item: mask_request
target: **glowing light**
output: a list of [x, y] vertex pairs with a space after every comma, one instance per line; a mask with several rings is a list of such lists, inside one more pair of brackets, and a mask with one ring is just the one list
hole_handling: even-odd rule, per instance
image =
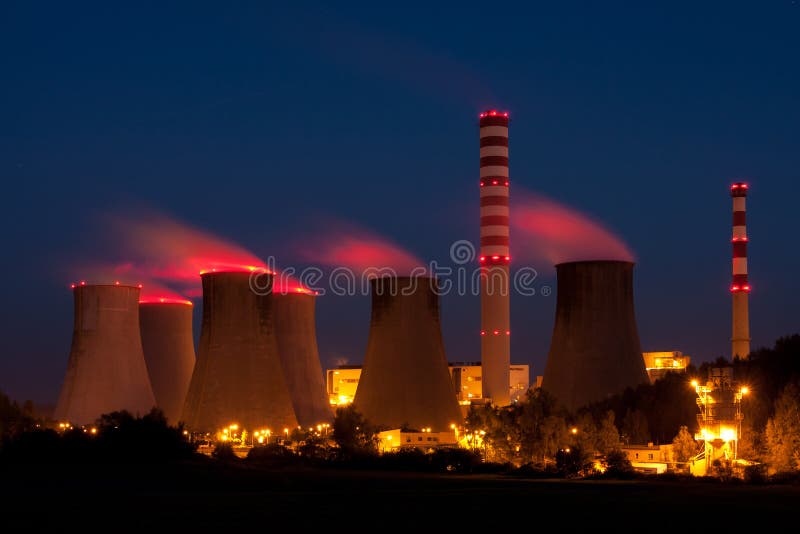
[[499, 335], [499, 330], [494, 330], [493, 333], [495, 335]]
[[510, 335], [510, 330], [507, 330], [506, 333], [506, 335]]
[[70, 289], [72, 289], [76, 288], [76, 284], [72, 283], [70, 287], [72, 288]]
[[257, 439], [257, 440], [259, 444], [263, 444], [264, 442], [264, 438], [263, 436], [259, 436]]
[[736, 439], [736, 433], [735, 429], [727, 427], [722, 427], [720, 431], [720, 438], [724, 441], [731, 441]]
[[493, 260], [497, 260], [501, 257], [499, 255], [495, 255], [493, 256], [492, 257]]
[[499, 184], [498, 183], [498, 181], [497, 180], [493, 180], [492, 184], [495, 185]]
[[189, 300], [180, 298], [172, 297], [154, 297], [146, 296], [139, 299], [139, 304], [180, 304], [189, 306], [193, 306], [193, 303]]
[[97, 433], [97, 428], [93, 427], [92, 427], [90, 431], [91, 434], [96, 435]]
[[215, 262], [213, 267], [208, 267], [200, 270], [198, 274], [202, 275], [210, 273], [229, 273], [244, 272], [255, 273], [255, 272], [267, 274], [275, 274], [271, 270], [264, 266], [245, 265], [224, 263], [217, 263]]
[[698, 385], [698, 381], [696, 380], [692, 380], [691, 383], [692, 386], [696, 388]]
[[[485, 262], [486, 260], [486, 256], [480, 256], [480, 262]], [[74, 285], [73, 286], [74, 288]]]
[[486, 331], [485, 330], [481, 330], [480, 334], [481, 336], [485, 336], [486, 335]]
[[83, 286], [87, 285], [86, 284], [86, 282], [84, 281], [80, 281], [80, 285]]
[[740, 389], [742, 395], [745, 395], [749, 393], [749, 388], [746, 386], [745, 386]]

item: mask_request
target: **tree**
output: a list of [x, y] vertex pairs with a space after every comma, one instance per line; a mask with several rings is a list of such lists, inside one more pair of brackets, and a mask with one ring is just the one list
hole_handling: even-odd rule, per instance
[[609, 409], [599, 425], [596, 437], [596, 449], [602, 454], [607, 454], [612, 450], [620, 448], [620, 439], [619, 432], [615, 424], [615, 413]]
[[771, 468], [776, 472], [800, 470], [800, 387], [795, 381], [785, 387], [775, 402], [774, 416], [768, 420], [765, 430], [768, 459]]
[[641, 410], [629, 409], [626, 414], [623, 421], [623, 432], [626, 444], [644, 444], [650, 442], [650, 434], [648, 428], [648, 422], [646, 416]]
[[633, 467], [625, 452], [618, 448], [609, 451], [606, 456], [606, 470], [605, 474], [610, 477], [625, 478], [631, 477], [634, 473]]
[[341, 455], [345, 457], [350, 457], [361, 454], [375, 454], [377, 450], [378, 440], [376, 427], [375, 429], [352, 404], [337, 408], [333, 425], [333, 440], [338, 445]]
[[697, 445], [694, 439], [688, 430], [687, 426], [683, 425], [673, 440], [673, 457], [675, 462], [683, 463], [687, 462], [697, 454]]

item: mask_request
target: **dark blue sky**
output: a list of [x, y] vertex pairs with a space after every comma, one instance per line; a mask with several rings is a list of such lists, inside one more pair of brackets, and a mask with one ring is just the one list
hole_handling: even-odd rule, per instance
[[[286, 241], [307, 231], [308, 221], [323, 214], [354, 221], [397, 242], [422, 258], [446, 260], [453, 240], [478, 238], [478, 111], [494, 106], [511, 111], [511, 179], [514, 184], [543, 193], [601, 220], [628, 243], [637, 256], [635, 305], [644, 349], [680, 349], [702, 362], [730, 352], [730, 182], [744, 178], [751, 183], [748, 218], [753, 343], [757, 348], [798, 330], [800, 256], [796, 202], [800, 188], [800, 5], [790, 0], [702, 2], [526, 2], [514, 7], [499, 4], [375, 3], [349, 6], [256, 2], [234, 8], [215, 2], [186, 2], [182, 5], [8, 1], [0, 3], [0, 177], [4, 185], [2, 275], [6, 282], [0, 314], [0, 388], [18, 399], [54, 401], [66, 366], [72, 323], [69, 265], [84, 256], [104, 257], [98, 215], [139, 203], [169, 213], [287, 264], [293, 262]], [[318, 303], [318, 331], [323, 367], [342, 357], [360, 363], [366, 343], [369, 297], [326, 297]], [[512, 299], [512, 360], [533, 364], [532, 377], [543, 370], [551, 333], [555, 296]], [[442, 309], [446, 347], [451, 360], [479, 360], [477, 297], [446, 297]], [[554, 283], [552, 266], [536, 264], [546, 283]]]

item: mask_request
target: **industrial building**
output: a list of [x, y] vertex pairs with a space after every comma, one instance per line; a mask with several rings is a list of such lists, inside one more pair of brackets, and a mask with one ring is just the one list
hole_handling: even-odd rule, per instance
[[634, 310], [633, 287], [633, 263], [625, 261], [598, 260], [561, 263], [557, 265], [557, 297], [555, 321], [551, 343], [541, 388], [552, 394], [570, 411], [621, 392], [626, 388], [649, 382], [643, 359]]
[[645, 352], [642, 354], [645, 367], [651, 383], [665, 376], [667, 372], [675, 372], [684, 373], [690, 364], [691, 358], [680, 351], [658, 351], [654, 352]]
[[437, 279], [425, 277], [382, 277], [371, 279], [372, 309], [368, 341], [360, 382], [353, 401], [354, 406], [368, 420], [377, 425], [390, 428], [407, 426], [413, 428], [431, 428], [436, 432], [443, 431], [461, 420], [461, 413], [449, 374], [441, 332]]
[[193, 306], [192, 301], [170, 298], [149, 298], [140, 300], [139, 307], [141, 339], [144, 356], [156, 403], [171, 424], [178, 424], [195, 364], [194, 340], [192, 328]]
[[743, 414], [741, 410], [742, 398], [749, 393], [748, 387], [737, 383], [734, 379], [732, 367], [709, 368], [708, 378], [704, 384], [697, 380], [691, 381], [697, 395], [697, 403], [699, 410], [697, 417], [699, 429], [694, 439], [704, 444], [704, 453], [698, 457], [700, 473], [693, 468], [693, 474], [705, 474], [716, 460], [727, 461], [733, 463], [738, 460], [738, 443], [741, 438]]
[[315, 321], [315, 310], [316, 296], [310, 291], [299, 287], [289, 292], [273, 292], [274, 321], [278, 352], [298, 423], [305, 428], [332, 421], [333, 415], [326, 393], [318, 351]]
[[74, 306], [74, 323], [71, 347], [66, 372], [54, 414], [56, 420], [80, 425], [94, 422], [102, 414], [123, 410], [143, 415], [157, 405], [148, 374], [140, 336], [139, 307], [140, 287], [117, 284], [90, 285], [83, 282], [73, 286]]
[[279, 355], [274, 323], [274, 301], [271, 292], [273, 274], [263, 273], [258, 285], [266, 291], [254, 292], [250, 286], [251, 271], [214, 271], [201, 274], [203, 293], [203, 313], [198, 354], [183, 411], [182, 419], [190, 431], [215, 433], [234, 424], [245, 430], [294, 428], [298, 423]]
[[456, 447], [458, 444], [456, 437], [456, 433], [453, 429], [439, 432], [433, 432], [426, 428], [411, 430], [406, 430], [398, 428], [378, 433], [378, 448], [381, 453], [391, 452], [395, 452], [401, 449], [407, 449], [414, 448], [426, 451], [442, 447]]
[[[459, 405], [467, 405], [482, 400], [482, 367], [480, 362], [451, 362], [448, 366]], [[357, 389], [362, 369], [360, 365], [343, 365], [333, 369], [326, 370], [326, 388], [330, 406], [345, 405], [352, 402]], [[513, 403], [523, 399], [530, 385], [529, 364], [512, 364], [509, 368], [509, 395]]]
[[509, 240], [509, 113], [490, 110], [479, 115], [480, 171], [480, 244], [481, 350], [483, 397], [496, 405], [505, 406], [511, 402], [509, 395], [510, 337], [510, 282], [509, 267], [510, 263]]

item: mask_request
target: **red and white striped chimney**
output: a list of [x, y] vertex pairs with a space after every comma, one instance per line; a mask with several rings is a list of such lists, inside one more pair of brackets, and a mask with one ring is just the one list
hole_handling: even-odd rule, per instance
[[481, 277], [481, 331], [482, 395], [496, 405], [503, 406], [510, 404], [510, 381], [509, 377], [510, 357], [509, 262], [509, 170], [508, 133], [509, 117], [507, 112], [490, 110], [480, 114], [480, 253]]
[[733, 253], [732, 266], [733, 275], [731, 288], [732, 298], [732, 358], [747, 358], [750, 353], [750, 340], [748, 306], [748, 297], [750, 290], [750, 285], [748, 279], [747, 254], [746, 209], [746, 200], [748, 184], [740, 182], [731, 185], [731, 195], [733, 199], [733, 225], [732, 248]]

